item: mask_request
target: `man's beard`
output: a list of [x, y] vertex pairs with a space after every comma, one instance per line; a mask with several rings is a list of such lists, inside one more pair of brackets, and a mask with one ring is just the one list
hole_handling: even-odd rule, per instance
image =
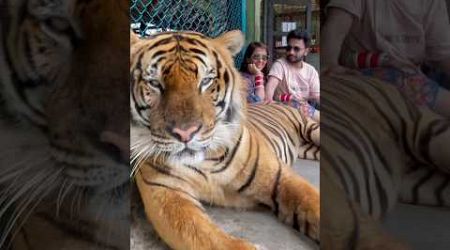
[[305, 56], [299, 56], [301, 57], [293, 56], [287, 56], [287, 60], [291, 63], [296, 63], [300, 62], [304, 60]]

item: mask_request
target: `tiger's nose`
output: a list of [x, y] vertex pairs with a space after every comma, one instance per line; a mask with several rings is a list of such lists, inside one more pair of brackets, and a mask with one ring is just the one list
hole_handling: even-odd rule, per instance
[[190, 141], [196, 133], [198, 133], [201, 128], [201, 124], [200, 123], [196, 123], [196, 124], [191, 125], [186, 128], [175, 127], [171, 129], [171, 133], [179, 140], [182, 142], [186, 142], [185, 143]]

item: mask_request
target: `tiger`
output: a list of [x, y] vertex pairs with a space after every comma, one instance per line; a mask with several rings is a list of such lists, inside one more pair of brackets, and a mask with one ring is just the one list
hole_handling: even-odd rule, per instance
[[322, 204], [321, 249], [407, 249], [411, 248], [408, 242], [396, 238], [383, 229], [381, 223], [384, 217], [400, 202], [409, 204], [444, 207], [448, 209], [450, 205], [450, 156], [447, 145], [450, 140], [450, 121], [426, 108], [416, 106], [394, 87], [376, 79], [356, 74], [323, 74], [321, 78], [321, 145], [321, 200]]
[[0, 249], [129, 249], [129, 131], [128, 89], [129, 27], [129, 0], [1, 0], [0, 5], [0, 153]]
[[245, 84], [234, 66], [232, 57], [240, 51], [244, 42], [242, 32], [233, 29], [213, 39], [197, 32], [185, 31], [159, 33], [144, 39], [131, 32], [130, 39], [130, 99], [131, 119], [130, 123], [132, 174], [148, 219], [159, 235], [172, 249], [256, 249], [263, 246], [227, 234], [208, 217], [203, 204], [213, 204], [218, 206], [247, 209], [260, 204], [268, 206], [279, 219], [317, 242], [320, 236], [320, 196], [318, 190], [302, 177], [296, 174], [290, 166], [297, 157], [320, 158], [320, 125], [297, 110], [281, 104], [247, 106], [245, 96]]

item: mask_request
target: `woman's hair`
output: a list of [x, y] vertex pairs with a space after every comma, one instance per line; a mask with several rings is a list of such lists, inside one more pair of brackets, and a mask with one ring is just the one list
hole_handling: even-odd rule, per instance
[[[256, 48], [261, 48], [265, 49], [268, 56], [269, 56], [269, 53], [267, 47], [264, 43], [258, 42], [253, 42], [248, 45], [243, 58], [240, 68], [240, 72], [249, 73], [247, 65], [250, 64], [251, 60], [251, 57]], [[262, 73], [266, 76], [267, 76], [269, 67], [268, 66], [268, 61], [267, 61], [265, 66], [262, 70]]]

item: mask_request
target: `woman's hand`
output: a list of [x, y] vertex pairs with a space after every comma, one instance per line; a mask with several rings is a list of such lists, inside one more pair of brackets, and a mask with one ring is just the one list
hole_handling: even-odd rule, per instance
[[263, 72], [262, 74], [261, 70], [258, 69], [255, 64], [248, 64], [248, 71], [253, 75], [263, 75]]

